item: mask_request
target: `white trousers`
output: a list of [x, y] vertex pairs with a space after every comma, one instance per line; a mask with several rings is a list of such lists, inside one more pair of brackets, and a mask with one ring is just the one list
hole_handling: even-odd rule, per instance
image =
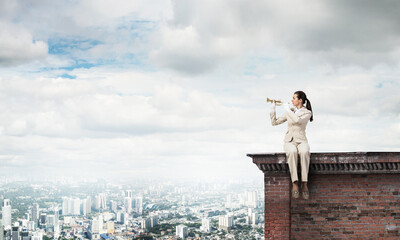
[[285, 142], [284, 145], [284, 150], [286, 154], [287, 164], [288, 162], [292, 182], [298, 181], [298, 175], [297, 171], [298, 161], [298, 156], [300, 155], [301, 174], [302, 182], [307, 182], [308, 180], [308, 175], [310, 160], [310, 148], [308, 143], [306, 142], [299, 143], [295, 142]]

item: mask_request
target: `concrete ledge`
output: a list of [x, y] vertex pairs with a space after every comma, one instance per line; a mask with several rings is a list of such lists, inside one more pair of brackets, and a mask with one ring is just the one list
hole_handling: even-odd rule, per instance
[[[377, 174], [400, 173], [400, 153], [396, 152], [341, 152], [339, 153], [311, 153], [310, 174]], [[247, 154], [247, 156], [251, 157], [260, 170], [261, 170], [265, 173], [284, 172], [290, 171], [286, 162], [286, 157], [285, 153], [264, 153], [262, 154]]]

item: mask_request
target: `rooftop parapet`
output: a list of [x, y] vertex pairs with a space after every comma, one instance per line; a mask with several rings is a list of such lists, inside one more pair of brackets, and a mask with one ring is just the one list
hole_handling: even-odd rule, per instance
[[[310, 168], [310, 174], [375, 174], [400, 173], [400, 152], [339, 152], [337, 153], [311, 153]], [[288, 164], [286, 164], [286, 158], [285, 153], [265, 153], [261, 154], [246, 154], [253, 159], [253, 163], [257, 165], [259, 169], [265, 173], [284, 172], [289, 172]]]

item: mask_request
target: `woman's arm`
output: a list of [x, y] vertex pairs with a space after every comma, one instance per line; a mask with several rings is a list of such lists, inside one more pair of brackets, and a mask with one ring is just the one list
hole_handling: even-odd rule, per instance
[[271, 121], [272, 126], [275, 126], [283, 123], [287, 121], [287, 118], [285, 113], [281, 118], [280, 116], [277, 120], [276, 116], [276, 112], [275, 111], [271, 111], [270, 115]]
[[311, 116], [311, 112], [309, 111], [305, 112], [307, 113], [302, 114], [299, 116], [296, 115], [293, 111], [289, 110], [288, 112], [287, 110], [287, 115], [294, 121], [292, 122], [303, 124], [303, 123], [307, 123], [310, 120]]

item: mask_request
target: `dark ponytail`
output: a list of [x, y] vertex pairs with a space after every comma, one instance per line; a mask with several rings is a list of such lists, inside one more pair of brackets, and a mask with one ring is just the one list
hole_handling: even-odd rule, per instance
[[302, 91], [297, 91], [293, 94], [296, 94], [298, 99], [302, 99], [302, 103], [306, 105], [306, 107], [310, 112], [311, 110], [311, 115], [310, 122], [314, 121], [313, 120], [313, 115], [311, 103], [307, 98], [306, 94]]

